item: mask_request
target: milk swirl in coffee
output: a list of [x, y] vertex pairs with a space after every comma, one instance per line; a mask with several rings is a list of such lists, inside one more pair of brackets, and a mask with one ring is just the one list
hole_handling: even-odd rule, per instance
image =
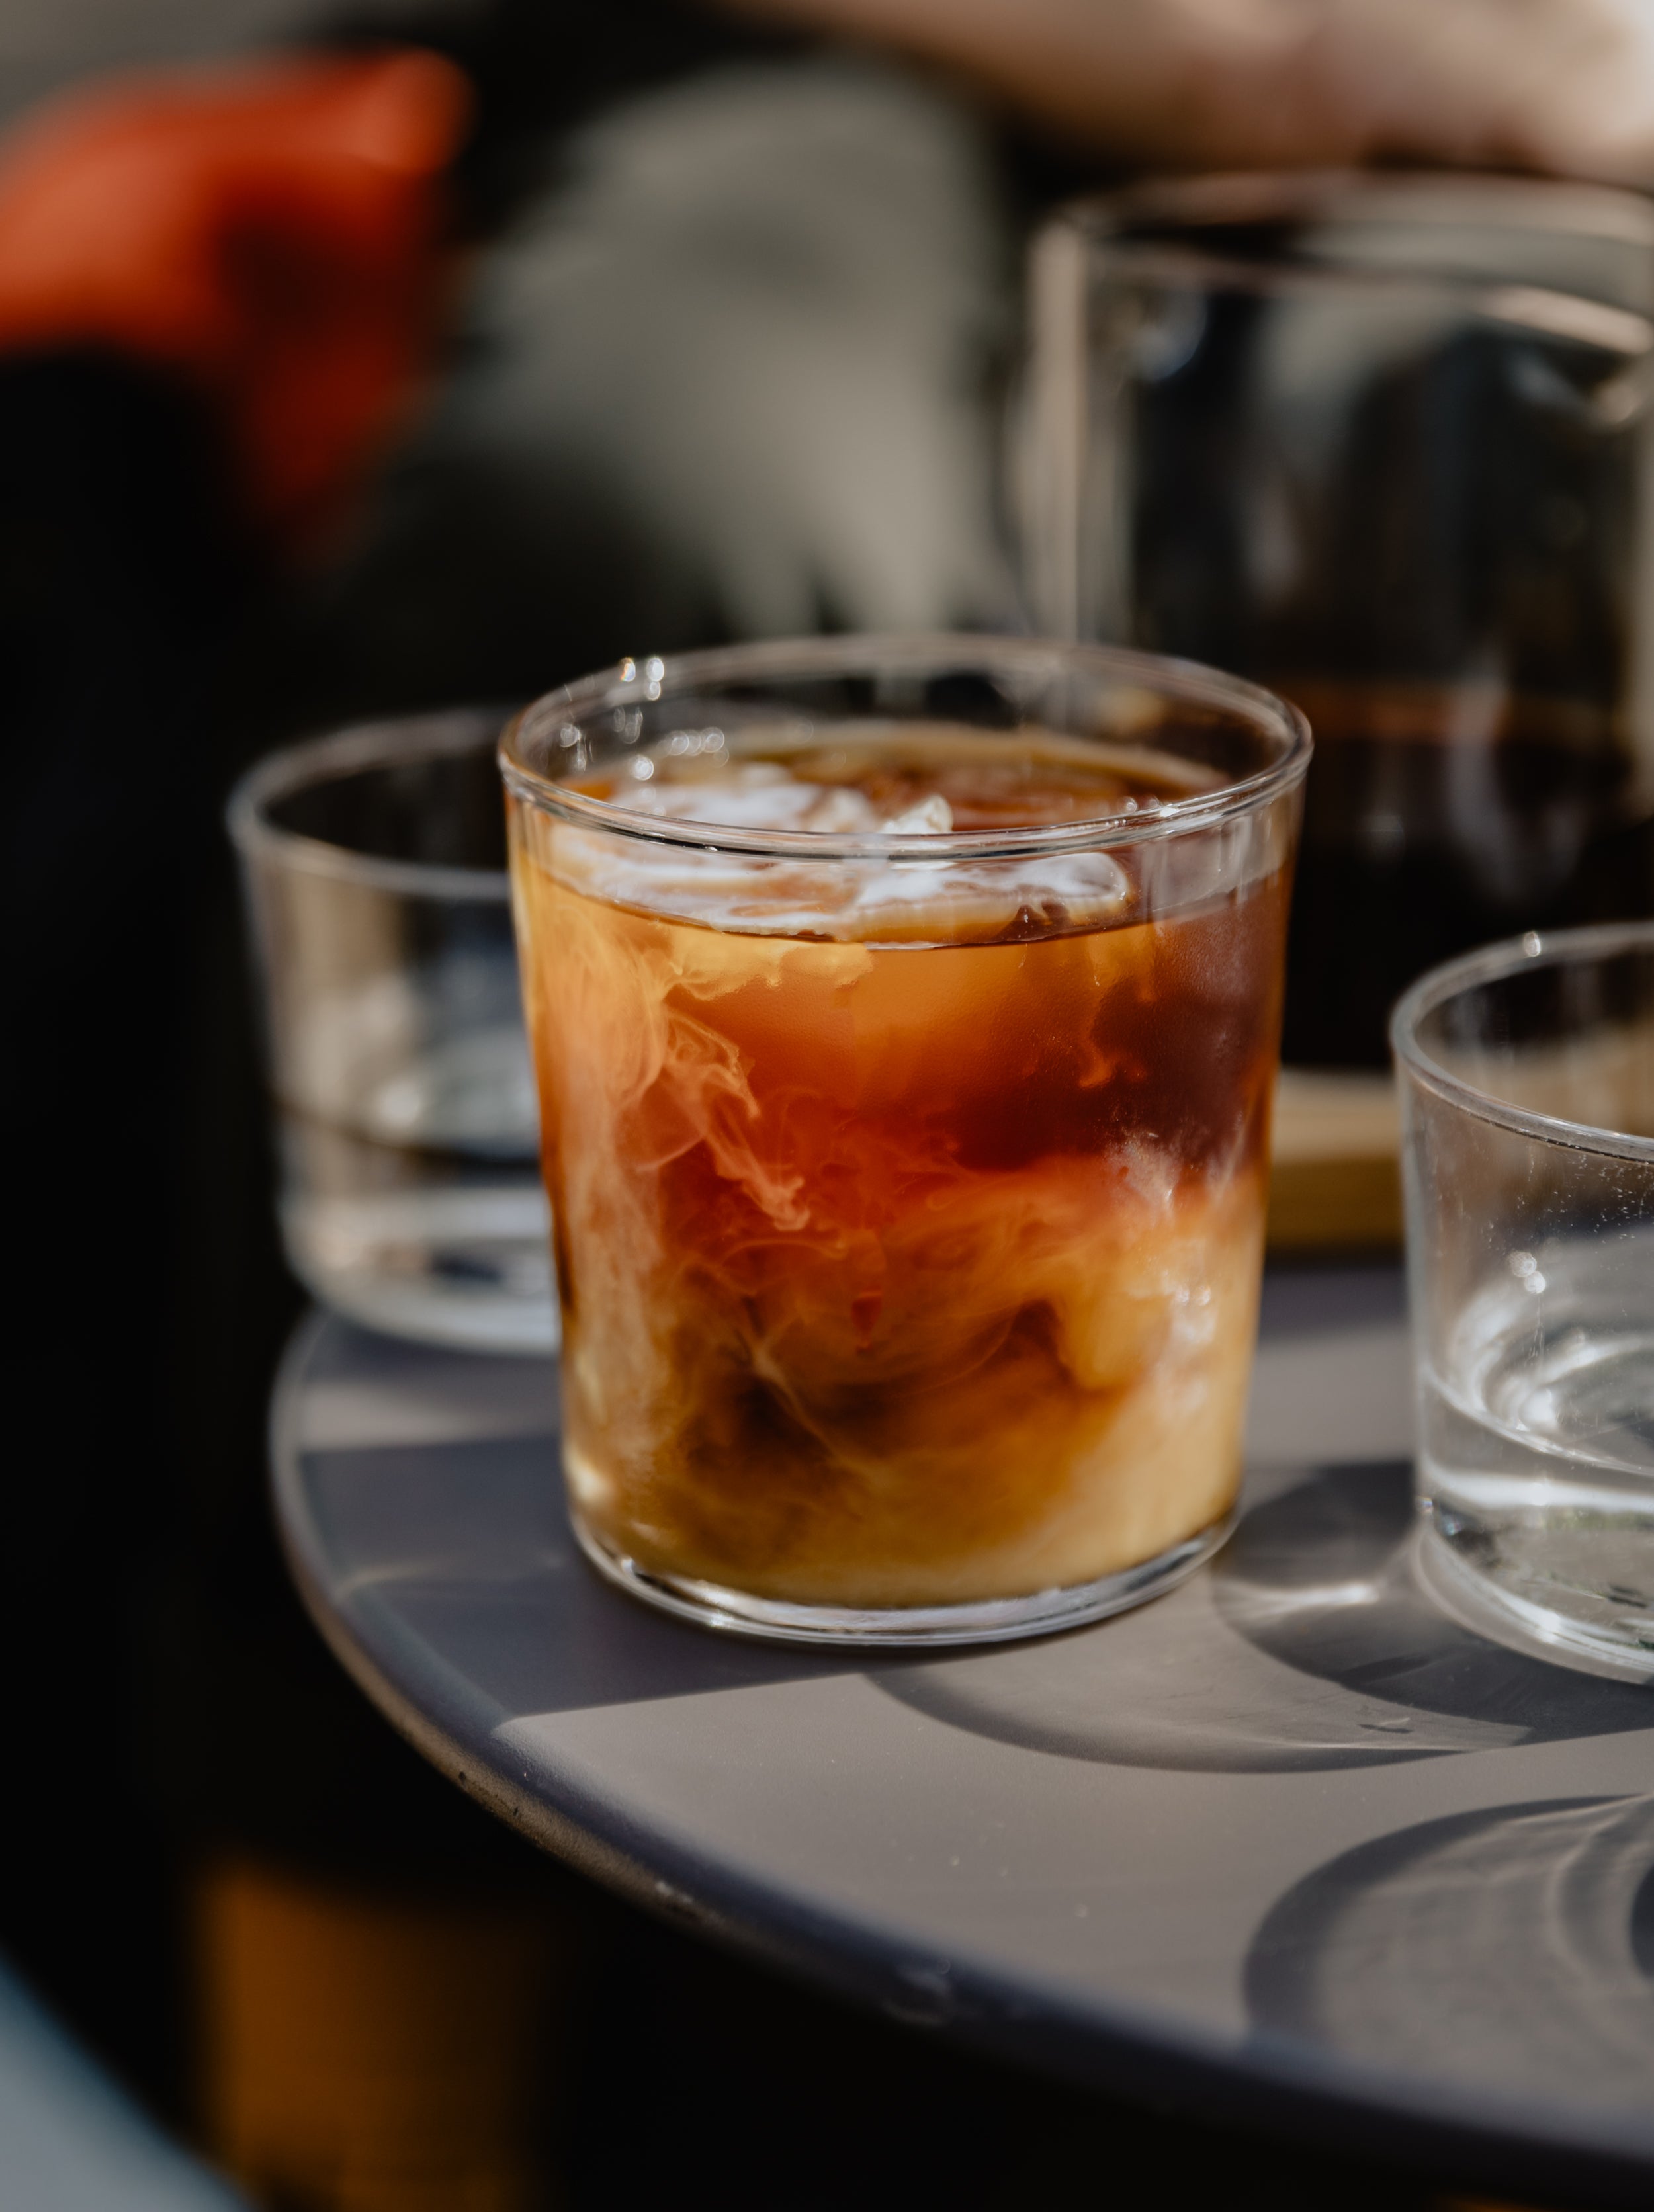
[[[684, 731], [569, 787], [662, 826], [672, 842], [513, 803], [517, 894], [564, 1316], [564, 1451], [572, 1499], [589, 1542], [647, 1574], [806, 1606], [880, 1609], [952, 1605], [1086, 1583], [1153, 1559], [1223, 1519], [1236, 1493], [1256, 1300], [1289, 863], [1283, 835], [1256, 817], [1125, 845], [958, 856], [958, 835], [1140, 817], [1213, 787], [1208, 772], [1176, 757], [1034, 732], [854, 722], [824, 732]], [[739, 850], [739, 830], [804, 832], [782, 852]]]

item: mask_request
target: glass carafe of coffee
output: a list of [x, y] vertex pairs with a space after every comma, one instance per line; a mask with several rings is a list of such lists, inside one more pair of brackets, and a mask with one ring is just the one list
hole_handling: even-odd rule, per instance
[[1252, 675], [1302, 707], [1315, 732], [1290, 951], [1284, 1057], [1310, 1067], [1383, 1066], [1388, 1008], [1418, 972], [1450, 953], [1534, 927], [1648, 913], [1654, 903], [1654, 708], [1644, 600], [1651, 590], [1650, 395], [1654, 387], [1654, 204], [1596, 187], [1479, 176], [1378, 175], [1188, 179], [1077, 204], [1048, 224], [1033, 253], [1031, 356], [1017, 475], [1031, 613], [1043, 630], [1138, 645]]

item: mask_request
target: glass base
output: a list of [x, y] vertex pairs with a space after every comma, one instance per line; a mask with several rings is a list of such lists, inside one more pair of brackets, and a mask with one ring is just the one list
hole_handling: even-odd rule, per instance
[[417, 1187], [344, 1194], [289, 1190], [283, 1200], [282, 1221], [287, 1256], [295, 1272], [318, 1300], [369, 1329], [445, 1347], [502, 1353], [548, 1354], [559, 1347], [559, 1316], [551, 1276], [549, 1215], [538, 1179], [496, 1184]]
[[1140, 1565], [1089, 1582], [1009, 1598], [942, 1606], [865, 1609], [787, 1603], [689, 1578], [657, 1574], [611, 1548], [575, 1516], [575, 1533], [588, 1559], [606, 1579], [654, 1607], [722, 1632], [767, 1641], [895, 1650], [1004, 1642], [1076, 1627], [1148, 1601], [1185, 1578], [1221, 1547], [1235, 1522], [1233, 1513]]
[[[1654, 1625], [1640, 1597], [1633, 1611], [1630, 1594], [1604, 1590], [1578, 1573], [1570, 1573], [1554, 1529], [1505, 1529], [1495, 1535], [1484, 1528], [1474, 1529], [1457, 1544], [1427, 1516], [1420, 1523], [1414, 1550], [1414, 1575], [1429, 1596], [1459, 1624], [1505, 1647], [1596, 1675], [1640, 1682], [1654, 1679]], [[1462, 1528], [1457, 1516], [1449, 1524]]]

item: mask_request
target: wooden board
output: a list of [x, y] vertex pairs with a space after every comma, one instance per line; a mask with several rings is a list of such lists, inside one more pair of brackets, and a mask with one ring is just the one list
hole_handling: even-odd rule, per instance
[[1279, 1077], [1274, 1112], [1268, 1234], [1272, 1252], [1396, 1249], [1402, 1237], [1399, 1164], [1399, 1114], [1393, 1078], [1387, 1073], [1286, 1068]]

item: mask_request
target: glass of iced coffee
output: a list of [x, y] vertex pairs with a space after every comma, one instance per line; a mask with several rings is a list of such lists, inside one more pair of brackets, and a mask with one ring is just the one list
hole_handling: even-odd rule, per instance
[[769, 1638], [902, 1645], [1019, 1637], [1094, 1618], [1156, 1594], [1220, 1542], [1236, 1498], [1262, 1257], [1269, 1111], [1280, 1030], [1286, 909], [1310, 735], [1300, 716], [1266, 692], [1207, 671], [1106, 647], [958, 637], [812, 640], [624, 663], [531, 707], [503, 740], [516, 913], [563, 1316], [563, 1462], [575, 1530], [604, 1574], [675, 1613]]

